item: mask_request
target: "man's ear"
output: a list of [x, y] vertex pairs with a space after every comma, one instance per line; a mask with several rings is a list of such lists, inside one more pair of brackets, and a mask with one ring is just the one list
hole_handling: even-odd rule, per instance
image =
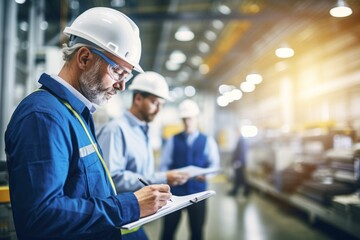
[[84, 69], [88, 68], [90, 63], [93, 58], [93, 54], [91, 54], [89, 49], [86, 47], [82, 47], [78, 50], [77, 55], [77, 59], [76, 57], [77, 63], [78, 65], [81, 70], [86, 70]]

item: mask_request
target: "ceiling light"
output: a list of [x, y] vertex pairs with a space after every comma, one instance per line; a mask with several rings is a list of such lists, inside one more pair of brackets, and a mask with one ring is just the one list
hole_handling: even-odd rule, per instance
[[217, 99], [217, 104], [221, 107], [225, 107], [227, 106], [229, 102], [227, 100], [225, 96], [219, 96]]
[[77, 0], [73, 0], [72, 2], [71, 0], [70, 7], [72, 10], [76, 10], [79, 9], [80, 4], [79, 3]]
[[23, 4], [27, 1], [25, 0], [16, 0], [14, 1], [18, 4]]
[[178, 50], [173, 51], [170, 55], [170, 57], [169, 57], [171, 62], [178, 63], [180, 64], [185, 62], [187, 58], [186, 59], [186, 55], [182, 52]]
[[223, 4], [219, 5], [218, 8], [219, 12], [225, 15], [229, 15], [231, 13], [231, 9], [227, 6]]
[[347, 4], [344, 0], [338, 0], [336, 6], [334, 7], [330, 10], [330, 14], [334, 17], [346, 17], [352, 14], [352, 10]]
[[207, 40], [212, 41], [216, 40], [217, 35], [212, 31], [208, 30], [205, 32], [205, 36]]
[[199, 67], [199, 72], [204, 75], [208, 73], [209, 71], [209, 66], [206, 64], [201, 64]]
[[241, 127], [241, 132], [242, 136], [246, 138], [250, 137], [254, 137], [256, 136], [258, 132], [258, 128], [256, 126], [252, 125], [246, 125]]
[[194, 34], [190, 29], [189, 27], [185, 26], [181, 26], [177, 31], [175, 34], [175, 38], [179, 41], [189, 41], [193, 40], [195, 35]]
[[235, 100], [239, 100], [241, 99], [243, 94], [240, 89], [232, 89], [230, 93], [232, 98]]
[[111, 4], [112, 7], [124, 7], [125, 5], [125, 0], [112, 0], [110, 4]]
[[192, 86], [187, 86], [184, 88], [184, 92], [185, 96], [189, 97], [193, 97], [196, 93], [196, 89]]
[[263, 79], [261, 75], [260, 74], [256, 74], [254, 73], [252, 74], [248, 74], [246, 77], [246, 81], [253, 84], [259, 84], [261, 83]]
[[225, 84], [223, 84], [219, 86], [218, 90], [220, 94], [224, 94], [224, 93], [232, 90], [234, 88], [230, 86]]
[[185, 82], [189, 80], [190, 74], [188, 71], [185, 71], [183, 70], [177, 74], [177, 80], [181, 82]]
[[232, 95], [231, 92], [226, 92], [223, 96], [225, 97], [228, 103], [232, 103], [234, 100]]
[[19, 23], [19, 27], [22, 31], [26, 32], [24, 31], [28, 31], [28, 23], [25, 21], [23, 21]]
[[242, 82], [240, 86], [240, 89], [244, 92], [253, 92], [255, 89], [255, 85], [251, 83], [247, 82]]
[[215, 29], [219, 30], [223, 28], [224, 27], [224, 23], [220, 20], [214, 20], [212, 21], [212, 25]]
[[172, 97], [176, 99], [181, 98], [183, 97], [184, 93], [184, 91], [182, 87], [177, 87], [173, 89], [170, 91]]
[[180, 69], [181, 65], [177, 63], [173, 62], [169, 60], [168, 60], [165, 65], [166, 65], [166, 68], [170, 71], [176, 71]]
[[201, 57], [196, 55], [197, 56], [193, 56], [190, 60], [191, 64], [194, 66], [200, 66], [198, 65], [202, 64], [203, 61]]
[[210, 49], [210, 47], [207, 43], [203, 42], [199, 42], [198, 45], [198, 49], [203, 53], [207, 53]]
[[294, 54], [294, 50], [286, 45], [283, 45], [283, 46], [277, 49], [276, 49], [275, 53], [277, 57], [282, 58], [289, 58], [293, 56]]
[[40, 25], [40, 29], [43, 30], [47, 30], [48, 26], [48, 22], [46, 21], [42, 21]]

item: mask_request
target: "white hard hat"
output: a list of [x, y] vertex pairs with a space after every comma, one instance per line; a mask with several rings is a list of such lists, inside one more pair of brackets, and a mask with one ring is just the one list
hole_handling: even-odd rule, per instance
[[139, 30], [136, 24], [132, 20], [122, 13], [114, 9], [102, 7], [95, 7], [86, 11], [77, 17], [71, 25], [72, 26], [64, 28], [64, 33], [69, 36], [73, 35], [81, 38], [94, 44], [121, 59], [134, 66], [134, 69], [139, 72], [143, 72], [143, 71], [139, 64], [141, 53], [141, 40], [139, 34]]
[[192, 100], [188, 99], [187, 99], [183, 101], [179, 104], [179, 113], [181, 118], [186, 118], [195, 117], [199, 115], [200, 111], [198, 106], [196, 102]]
[[136, 90], [146, 92], [170, 101], [172, 100], [169, 94], [169, 88], [167, 83], [164, 77], [161, 75], [155, 72], [151, 71], [146, 71], [146, 72], [138, 74], [134, 79], [132, 83], [129, 87], [130, 90]]

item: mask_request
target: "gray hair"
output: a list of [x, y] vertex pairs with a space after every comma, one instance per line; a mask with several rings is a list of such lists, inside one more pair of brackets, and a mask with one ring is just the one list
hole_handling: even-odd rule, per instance
[[69, 62], [73, 56], [74, 54], [79, 48], [84, 47], [90, 47], [88, 48], [92, 47], [86, 44], [81, 43], [77, 43], [70, 47], [66, 44], [63, 44], [62, 52], [63, 56], [63, 60], [66, 62]]
[[[70, 47], [69, 45], [65, 44], [63, 44], [62, 52], [63, 56], [63, 60], [66, 62], [69, 62], [78, 49], [82, 47], [86, 47], [90, 49], [95, 49], [101, 52], [105, 52], [104, 50], [97, 47], [95, 47], [92, 45], [87, 44], [83, 43], [76, 43]], [[97, 56], [96, 57], [97, 59]]]

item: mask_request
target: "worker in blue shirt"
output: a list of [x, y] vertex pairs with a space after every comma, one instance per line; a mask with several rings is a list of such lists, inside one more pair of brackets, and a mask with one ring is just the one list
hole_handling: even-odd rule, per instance
[[139, 62], [141, 51], [141, 42], [138, 29], [134, 22], [121, 12], [108, 8], [93, 8], [86, 11], [75, 19], [71, 26], [65, 28], [64, 33], [70, 36], [69, 43], [63, 50], [65, 63], [58, 75], [43, 74], [39, 81], [41, 87], [23, 100], [16, 109], [8, 125], [5, 135], [5, 150], [7, 158], [11, 203], [16, 231], [18, 239], [122, 239], [120, 228], [123, 225], [153, 213], [166, 204], [171, 195], [169, 186], [164, 184], [145, 187], [135, 192], [117, 194], [96, 139], [92, 114], [95, 110], [95, 104], [102, 104], [118, 91], [123, 91], [133, 69], [142, 72]]
[[[168, 85], [164, 77], [157, 73], [152, 71], [147, 71], [136, 76], [129, 87], [133, 92], [132, 103], [129, 109], [126, 110], [120, 119], [115, 119], [105, 124], [99, 131], [97, 135], [99, 143], [103, 150], [105, 160], [118, 192], [135, 191], [144, 186], [138, 179], [140, 178], [144, 180], [149, 184], [160, 183], [167, 183], [172, 186], [184, 183], [187, 179], [187, 174], [179, 171], [171, 171], [155, 172], [155, 167], [154, 156], [148, 133], [150, 124], [159, 112], [166, 100], [170, 100]], [[144, 229], [140, 229], [131, 233], [126, 235], [124, 239], [147, 239]]]
[[[198, 130], [198, 116], [200, 112], [199, 108], [196, 102], [187, 98], [179, 104], [179, 112], [183, 122], [184, 127], [184, 131], [172, 137], [166, 143], [161, 154], [160, 170], [166, 170], [179, 168], [193, 165], [204, 168], [213, 168], [218, 169], [220, 164], [220, 159], [217, 145], [213, 137], [205, 135]], [[190, 205], [187, 209], [189, 220], [192, 240], [200, 240], [204, 238], [203, 233], [206, 211], [206, 200]], [[207, 186], [207, 177], [203, 176], [199, 176], [188, 180], [185, 184], [170, 188], [173, 195], [182, 196], [195, 193], [206, 190]], [[174, 239], [175, 233], [180, 220], [182, 211], [178, 211], [164, 217], [162, 235], [161, 239], [166, 240]]]

